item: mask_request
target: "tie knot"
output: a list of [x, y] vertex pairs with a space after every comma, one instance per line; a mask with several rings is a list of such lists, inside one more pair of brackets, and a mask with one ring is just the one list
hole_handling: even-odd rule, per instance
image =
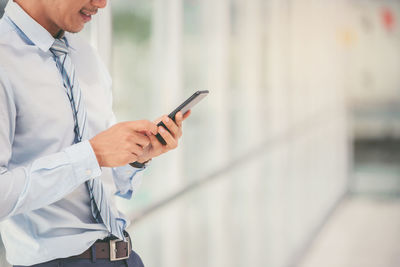
[[68, 54], [69, 51], [64, 38], [60, 39], [55, 39], [55, 40], [53, 44], [50, 49], [50, 50], [55, 56], [59, 57], [63, 55]]

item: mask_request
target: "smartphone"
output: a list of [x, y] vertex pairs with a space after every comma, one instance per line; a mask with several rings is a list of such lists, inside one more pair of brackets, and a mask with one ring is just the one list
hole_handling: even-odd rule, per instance
[[[175, 115], [180, 111], [181, 111], [183, 115], [198, 103], [205, 97], [209, 94], [209, 90], [205, 90], [201, 91], [197, 91], [174, 110], [167, 116], [174, 121], [175, 121]], [[165, 141], [159, 133], [155, 136], [159, 141], [161, 144], [166, 145]], [[161, 126], [168, 130], [168, 129], [162, 121], [157, 124], [157, 126]]]

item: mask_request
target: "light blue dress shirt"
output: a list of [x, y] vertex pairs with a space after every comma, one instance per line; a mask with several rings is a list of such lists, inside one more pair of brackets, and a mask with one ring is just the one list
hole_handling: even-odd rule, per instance
[[[104, 225], [96, 223], [91, 213], [89, 195], [84, 182], [93, 177], [101, 177], [112, 204], [112, 209], [126, 221], [125, 217], [116, 210], [114, 195], [130, 199], [140, 180], [141, 170], [126, 166], [115, 168], [100, 168], [89, 142], [85, 141], [74, 145], [74, 121], [69, 100], [63, 86], [63, 81], [49, 50], [54, 41], [52, 36], [13, 1], [9, 1], [4, 16], [0, 21], [0, 222], [1, 236], [5, 245], [8, 262], [14, 265], [30, 265], [80, 254], [96, 241], [109, 235]], [[112, 110], [111, 77], [93, 49], [75, 34], [65, 33], [71, 51], [70, 55], [74, 64], [84, 98], [88, 115], [88, 129], [90, 138], [106, 129], [116, 121]]]

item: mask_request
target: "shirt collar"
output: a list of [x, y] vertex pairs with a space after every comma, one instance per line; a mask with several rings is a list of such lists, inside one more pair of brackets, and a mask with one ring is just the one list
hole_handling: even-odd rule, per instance
[[30, 16], [16, 3], [12, 0], [10, 0], [7, 5], [5, 9], [5, 13], [9, 18], [31, 42], [42, 50], [42, 51], [47, 52], [54, 42], [55, 40], [53, 36]]

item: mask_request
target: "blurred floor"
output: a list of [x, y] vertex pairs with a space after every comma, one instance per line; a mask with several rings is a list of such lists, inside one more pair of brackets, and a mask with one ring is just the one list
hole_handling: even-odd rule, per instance
[[400, 266], [400, 142], [393, 140], [356, 141], [354, 149], [354, 166], [352, 178], [350, 184], [350, 195], [338, 207], [315, 240], [303, 259], [297, 266], [302, 267], [359, 267], [389, 267]]
[[365, 196], [351, 196], [340, 205], [314, 242], [308, 253], [303, 260], [298, 266], [303, 267], [357, 267], [391, 267], [400, 266], [400, 198], [376, 198]]

